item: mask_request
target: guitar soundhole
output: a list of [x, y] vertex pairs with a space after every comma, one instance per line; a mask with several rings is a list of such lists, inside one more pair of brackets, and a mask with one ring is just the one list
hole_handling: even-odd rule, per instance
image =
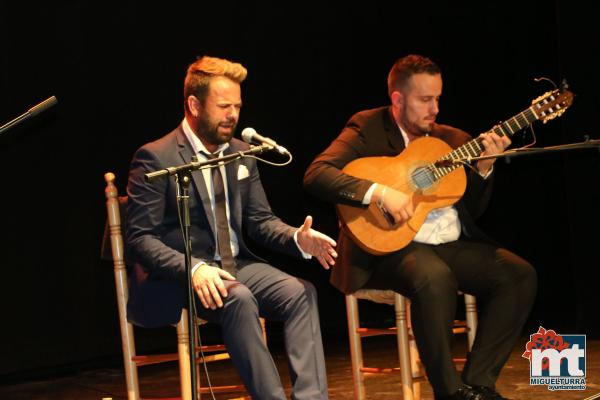
[[415, 169], [411, 175], [412, 181], [416, 188], [423, 190], [428, 188], [432, 186], [435, 182], [435, 177], [433, 173], [429, 168], [425, 167], [420, 167]]

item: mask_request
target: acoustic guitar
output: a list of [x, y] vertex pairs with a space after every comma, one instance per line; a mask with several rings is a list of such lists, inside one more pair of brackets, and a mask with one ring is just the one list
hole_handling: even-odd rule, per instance
[[[411, 142], [409, 146], [396, 157], [368, 157], [357, 159], [349, 163], [343, 168], [343, 172], [354, 177], [371, 180], [403, 192], [411, 197], [414, 213], [410, 220], [402, 224], [395, 224], [391, 215], [372, 202], [367, 208], [338, 204], [336, 208], [343, 228], [363, 250], [376, 255], [381, 255], [396, 251], [410, 243], [421, 227], [430, 211], [455, 204], [466, 191], [466, 175], [464, 165], [470, 158], [479, 156], [484, 150], [480, 136], [454, 150], [442, 140], [431, 137], [422, 137]], [[494, 132], [500, 136], [510, 136], [538, 120], [546, 122], [561, 115], [572, 104], [573, 94], [564, 87], [546, 93], [534, 100], [529, 108], [492, 128], [489, 132]]]

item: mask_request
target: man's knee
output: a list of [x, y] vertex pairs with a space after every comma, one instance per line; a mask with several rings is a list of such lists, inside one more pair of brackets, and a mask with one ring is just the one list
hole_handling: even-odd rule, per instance
[[228, 308], [236, 308], [253, 309], [258, 310], [258, 304], [256, 299], [252, 292], [244, 285], [237, 283], [228, 287], [228, 294], [225, 300], [225, 306]]
[[306, 299], [310, 303], [316, 303], [317, 296], [317, 292], [315, 286], [311, 282], [298, 278], [290, 278], [287, 283], [287, 289], [292, 297], [299, 299]]
[[451, 295], [455, 295], [458, 290], [458, 285], [455, 277], [450, 269], [446, 265], [436, 263], [425, 266], [420, 266], [420, 268], [412, 274], [412, 283], [414, 294], [427, 296], [431, 299], [438, 297], [442, 298]]
[[499, 249], [498, 254], [501, 260], [499, 270], [503, 272], [499, 275], [500, 283], [511, 286], [526, 287], [534, 291], [537, 286], [537, 273], [534, 267], [530, 263], [516, 255], [515, 254], [503, 249]]
[[521, 278], [524, 283], [529, 286], [537, 287], [537, 273], [535, 269], [532, 265], [527, 262], [525, 262], [525, 264], [520, 268], [520, 272]]
[[315, 287], [311, 282], [300, 279], [298, 279], [298, 280], [303, 287], [303, 292], [304, 290], [305, 295], [311, 298], [316, 298], [317, 296], [317, 292]]
[[286, 299], [284, 309], [283, 307], [284, 312], [288, 317], [299, 312], [304, 313], [309, 312], [318, 308], [317, 297], [317, 292], [313, 284], [307, 281], [295, 277], [291, 277], [285, 281], [285, 287], [284, 291]]

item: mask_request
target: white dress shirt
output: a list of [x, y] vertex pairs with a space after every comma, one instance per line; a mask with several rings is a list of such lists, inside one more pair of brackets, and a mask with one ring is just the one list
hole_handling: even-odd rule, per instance
[[[200, 162], [208, 160], [207, 154], [211, 154], [192, 130], [185, 117], [182, 124], [183, 131], [191, 144], [195, 154]], [[229, 225], [230, 241], [231, 250], [234, 257], [238, 256], [239, 250], [238, 239], [236, 233], [232, 228], [230, 222], [230, 212], [227, 179], [226, 170], [224, 164], [220, 162], [219, 167], [224, 182], [224, 186], [226, 202], [226, 212]], [[216, 226], [216, 221], [214, 192], [212, 180], [212, 168], [206, 168], [201, 170], [210, 200], [214, 226]], [[219, 146], [217, 150], [214, 154], [221, 158], [223, 151], [229, 147], [229, 142]], [[215, 249], [214, 260], [220, 260], [220, 256], [217, 249]], [[218, 241], [215, 235], [215, 243]]]

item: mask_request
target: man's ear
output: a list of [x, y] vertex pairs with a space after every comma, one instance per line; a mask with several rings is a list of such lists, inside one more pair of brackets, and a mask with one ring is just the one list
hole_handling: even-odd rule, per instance
[[190, 114], [194, 117], [198, 117], [200, 114], [202, 106], [198, 98], [197, 99], [194, 95], [190, 95], [187, 99], [187, 103]]
[[404, 96], [401, 92], [397, 91], [393, 91], [391, 95], [391, 101], [393, 106], [399, 108], [403, 106], [404, 102]]

